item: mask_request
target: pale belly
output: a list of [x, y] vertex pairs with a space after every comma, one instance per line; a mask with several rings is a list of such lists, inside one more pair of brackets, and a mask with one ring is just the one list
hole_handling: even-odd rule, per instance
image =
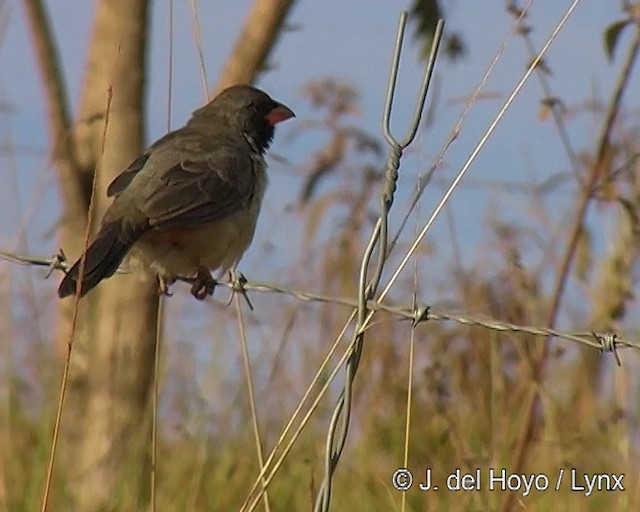
[[131, 271], [155, 275], [167, 282], [180, 278], [193, 277], [197, 272], [199, 267], [203, 267], [212, 271], [219, 270], [220, 275], [233, 267], [239, 261], [250, 244], [254, 236], [260, 205], [255, 203], [250, 210], [239, 212], [219, 221], [200, 227], [177, 230], [151, 232], [141, 238], [131, 249], [125, 263]]

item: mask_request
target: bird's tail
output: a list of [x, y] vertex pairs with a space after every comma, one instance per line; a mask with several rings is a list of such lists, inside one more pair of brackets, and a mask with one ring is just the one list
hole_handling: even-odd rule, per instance
[[[95, 239], [87, 249], [81, 282], [80, 296], [83, 296], [97, 285], [100, 281], [113, 275], [121, 263], [129, 249], [142, 236], [143, 230], [123, 230], [123, 222], [116, 221], [103, 225]], [[82, 257], [69, 270], [59, 286], [58, 293], [60, 299], [76, 293]]]

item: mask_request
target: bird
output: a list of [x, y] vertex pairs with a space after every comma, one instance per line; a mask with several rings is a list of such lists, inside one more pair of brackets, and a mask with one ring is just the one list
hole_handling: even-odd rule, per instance
[[210, 271], [225, 272], [234, 268], [252, 241], [268, 178], [264, 156], [272, 141], [276, 125], [296, 116], [289, 107], [273, 99], [262, 90], [246, 84], [238, 84], [225, 89], [202, 107], [194, 111], [184, 127], [168, 133], [154, 143], [111, 182], [107, 189], [107, 196], [114, 198], [104, 215], [100, 229], [82, 257], [67, 271], [59, 286], [58, 294], [61, 299], [78, 293], [82, 297], [103, 280], [113, 275], [123, 262], [135, 270], [157, 277], [160, 293], [169, 294], [169, 286], [177, 280], [191, 281], [191, 294], [200, 301], [213, 293], [216, 282]]

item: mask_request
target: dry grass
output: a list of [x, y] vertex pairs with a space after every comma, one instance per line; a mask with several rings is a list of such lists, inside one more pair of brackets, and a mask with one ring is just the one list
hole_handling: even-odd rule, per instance
[[[637, 350], [621, 351], [623, 365], [620, 369], [611, 355], [546, 337], [429, 321], [413, 328], [408, 320], [382, 310], [373, 316], [354, 389], [351, 432], [334, 481], [332, 500], [334, 510], [557, 510], [635, 510], [640, 507]], [[237, 313], [217, 299], [196, 315], [180, 291], [167, 305], [160, 362], [155, 501], [160, 511], [239, 510], [245, 503], [265, 460], [270, 471], [284, 447], [270, 453], [307, 390], [308, 396], [291, 428], [295, 431], [316, 398], [318, 405], [268, 486], [268, 501], [258, 501], [257, 508], [274, 511], [312, 510], [323, 478], [326, 432], [334, 404], [342, 389], [342, 359], [349, 341], [350, 309], [336, 303], [307, 303], [283, 294], [249, 292], [255, 311], [243, 310], [239, 334]], [[449, 231], [412, 256], [414, 275], [402, 275], [391, 291], [390, 303], [410, 304], [413, 298], [520, 325], [576, 326], [570, 330], [615, 330], [637, 340], [637, 302], [633, 294], [639, 245], [640, 175], [637, 113], [625, 112], [623, 99], [630, 88], [632, 66], [622, 66], [616, 88], [593, 110], [554, 110], [554, 119], [570, 163], [567, 179], [518, 189], [477, 182], [466, 187], [476, 194], [493, 189], [482, 246], [470, 247], [452, 211], [445, 221]], [[326, 122], [313, 121], [308, 125], [325, 131], [330, 144], [313, 148], [306, 168], [311, 181], [300, 186], [304, 200], [294, 215], [305, 236], [301, 249], [281, 262], [268, 244], [252, 248], [252, 259], [263, 263], [278, 283], [337, 297], [354, 297], [358, 265], [371, 229], [381, 181], [376, 135], [354, 130], [349, 113], [357, 110], [357, 96], [350, 86], [330, 80], [307, 84], [306, 91], [326, 90], [317, 112]], [[37, 509], [51, 440], [60, 358], [46, 343], [50, 332], [37, 329], [52, 316], [51, 289], [31, 280], [30, 270], [0, 262], [0, 512]], [[110, 511], [135, 511], [140, 487], [139, 462], [149, 450], [146, 440], [120, 439], [129, 449], [118, 470], [116, 492], [110, 498]], [[402, 261], [427, 217], [422, 199], [414, 212], [404, 200], [394, 206], [394, 215], [405, 216], [414, 233], [403, 231], [388, 264], [389, 274]], [[504, 468], [510, 474], [546, 475], [550, 489], [510, 493], [490, 490], [489, 471]], [[391, 485], [391, 473], [405, 462], [419, 483], [429, 468], [439, 492], [397, 492]], [[624, 492], [587, 492], [571, 488], [572, 467], [582, 486], [585, 474], [624, 474]], [[56, 469], [51, 510], [68, 510], [75, 484], [64, 469], [76, 462], [64, 459]], [[600, 128], [587, 146], [574, 149], [562, 134], [586, 116]], [[445, 491], [445, 477], [456, 471], [482, 476], [474, 491]], [[419, 184], [430, 161], [421, 140], [416, 168], [403, 168], [403, 178]], [[431, 191], [441, 185], [442, 159], [435, 156], [434, 176], [429, 176]], [[562, 219], [548, 213], [548, 197], [564, 200]], [[637, 60], [637, 39], [629, 45], [628, 64]], [[247, 396], [246, 351], [254, 397]], [[340, 138], [370, 142], [363, 145], [335, 144]], [[17, 218], [24, 219], [31, 208], [16, 204]], [[612, 224], [616, 231], [603, 239], [596, 235]], [[515, 202], [527, 221], [512, 219]], [[554, 490], [561, 468], [565, 470], [560, 490]], [[571, 194], [557, 190], [570, 182]], [[598, 218], [587, 215], [597, 203]]]

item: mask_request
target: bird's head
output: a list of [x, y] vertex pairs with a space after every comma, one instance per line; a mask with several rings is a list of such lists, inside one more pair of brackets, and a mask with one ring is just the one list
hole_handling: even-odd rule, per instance
[[292, 110], [286, 106], [274, 100], [267, 93], [248, 85], [234, 85], [220, 92], [213, 100], [203, 107], [195, 111], [190, 122], [195, 123], [213, 118], [218, 119], [225, 124], [227, 129], [234, 131], [239, 130], [245, 135], [249, 136], [256, 145], [258, 150], [262, 153], [267, 149], [273, 137], [275, 126], [279, 123], [296, 116]]

